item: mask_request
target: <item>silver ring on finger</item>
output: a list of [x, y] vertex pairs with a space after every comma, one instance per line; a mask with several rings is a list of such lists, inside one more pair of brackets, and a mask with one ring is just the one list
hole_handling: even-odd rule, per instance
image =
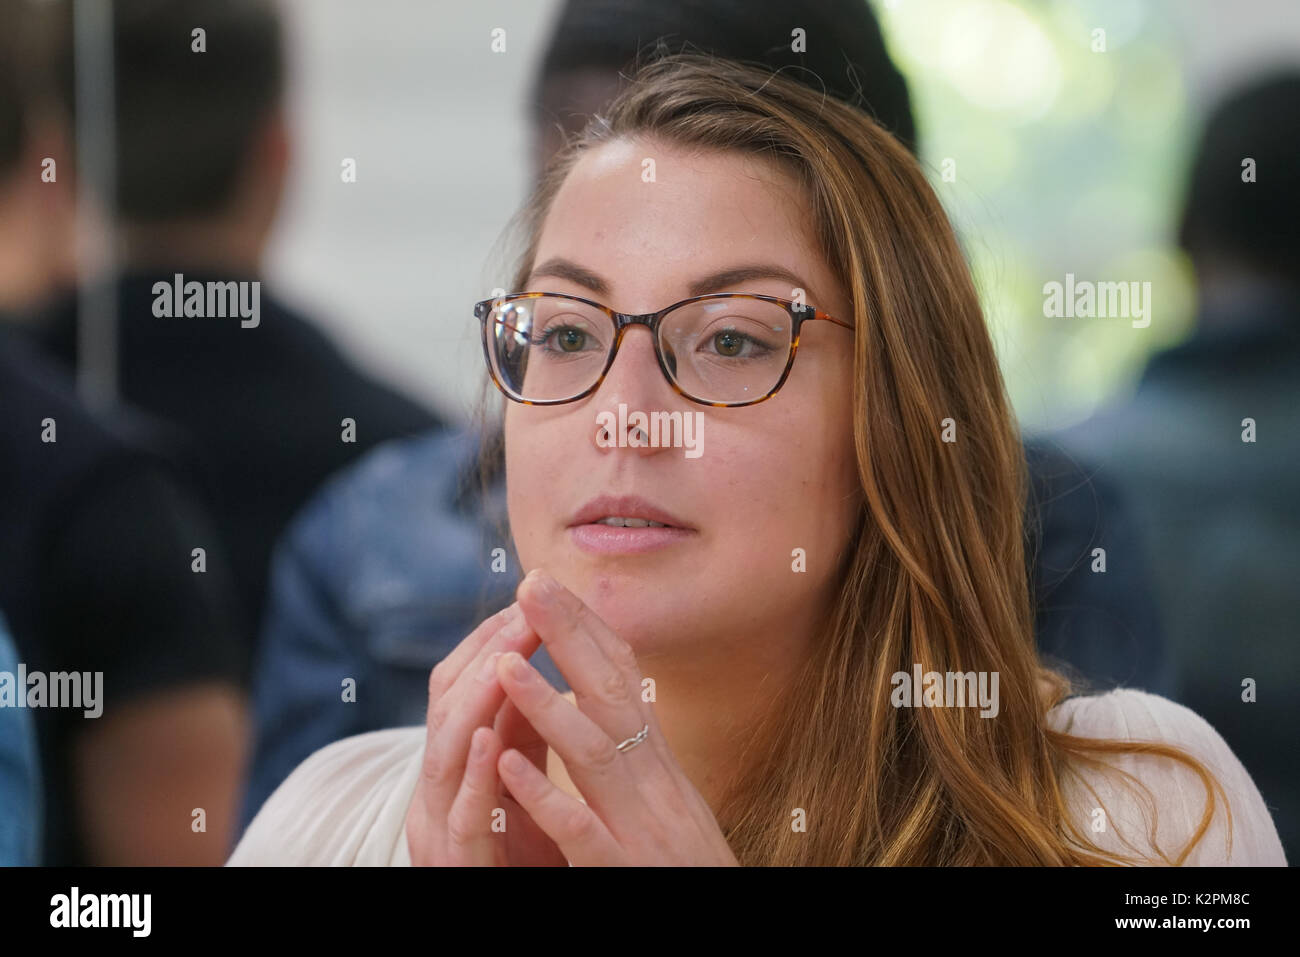
[[637, 734], [619, 743], [616, 747], [619, 752], [627, 752], [641, 743], [648, 737], [649, 731], [649, 727], [647, 723]]

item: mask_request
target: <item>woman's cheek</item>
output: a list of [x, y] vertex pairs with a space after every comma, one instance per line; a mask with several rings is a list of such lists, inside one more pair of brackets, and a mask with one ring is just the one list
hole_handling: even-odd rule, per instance
[[519, 421], [516, 412], [509, 410], [505, 424], [507, 503], [511, 535], [523, 569], [530, 569], [541, 561], [536, 549], [538, 520], [541, 515], [539, 497], [544, 484], [534, 480], [542, 464], [536, 460], [527, 425]]
[[566, 503], [556, 499], [555, 490], [566, 486], [575, 461], [581, 458], [579, 447], [584, 438], [573, 418], [522, 408], [508, 410], [505, 424], [507, 496], [511, 532], [523, 568], [530, 568], [555, 561], [554, 551], [563, 544], [554, 534], [564, 526]]

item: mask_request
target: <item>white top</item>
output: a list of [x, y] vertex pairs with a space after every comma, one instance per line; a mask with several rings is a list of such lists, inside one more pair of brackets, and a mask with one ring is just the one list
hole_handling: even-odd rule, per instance
[[[228, 860], [228, 866], [265, 865], [410, 866], [404, 826], [423, 756], [425, 727], [417, 726], [372, 732], [343, 739], [317, 751], [296, 768], [264, 804]], [[1223, 802], [1218, 799], [1211, 824], [1184, 864], [1286, 866], [1283, 849], [1268, 809], [1249, 774], [1218, 733], [1196, 712], [1163, 697], [1128, 688], [1068, 699], [1048, 714], [1053, 727], [1076, 735], [1116, 739], [1160, 741], [1180, 746], [1204, 763], [1223, 786], [1232, 810], [1232, 845], [1229, 853]], [[1150, 854], [1146, 805], [1117, 774], [1078, 765], [1062, 784], [1075, 824], [1102, 850], [1134, 854], [1119, 838], [1120, 833], [1144, 855]], [[1199, 825], [1207, 795], [1200, 777], [1181, 763], [1154, 755], [1100, 755], [1110, 764], [1134, 775], [1152, 791], [1157, 813], [1157, 845], [1173, 860]], [[1103, 804], [1109, 813], [1104, 830], [1094, 830], [1095, 809]]]

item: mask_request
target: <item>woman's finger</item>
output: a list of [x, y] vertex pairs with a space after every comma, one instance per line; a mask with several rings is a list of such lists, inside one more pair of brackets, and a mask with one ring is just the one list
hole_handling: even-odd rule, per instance
[[[518, 589], [519, 604], [529, 625], [538, 635], [575, 694], [577, 704], [614, 742], [622, 742], [649, 727], [649, 739], [627, 753], [632, 774], [641, 775], [659, 770], [666, 748], [650, 705], [641, 699], [640, 676], [634, 653], [586, 604], [540, 569], [532, 571]], [[605, 651], [612, 648], [613, 658]]]
[[502, 748], [500, 739], [491, 728], [479, 727], [473, 734], [463, 779], [446, 817], [448, 863], [473, 866], [495, 866], [505, 864], [504, 829], [507, 825], [502, 798], [502, 784], [496, 767]]
[[546, 741], [525, 718], [511, 699], [507, 695], [497, 713], [494, 723], [494, 729], [501, 740], [503, 748], [511, 748], [522, 753], [542, 772], [546, 774], [549, 747]]
[[627, 863], [626, 857], [618, 843], [594, 810], [559, 789], [523, 755], [512, 749], [506, 749], [498, 760], [497, 768], [503, 783], [537, 826], [556, 844], [570, 863], [591, 866], [613, 866]]
[[449, 808], [464, 774], [470, 738], [475, 728], [491, 724], [505, 696], [496, 678], [494, 655], [511, 650], [530, 655], [540, 644], [540, 640], [532, 631], [521, 614], [506, 625], [486, 642], [437, 701], [430, 701], [426, 725], [426, 744], [423, 771], [424, 784], [431, 792], [430, 806], [434, 808]]
[[[587, 715], [555, 690], [544, 677], [519, 654], [510, 653], [502, 656], [498, 664], [498, 676], [502, 686], [521, 713], [563, 761], [569, 776], [587, 801], [604, 820], [612, 822], [625, 816], [619, 812], [643, 803], [636, 778], [625, 755], [617, 751], [615, 742]], [[507, 782], [516, 801], [520, 799]]]
[[429, 691], [431, 703], [440, 698], [464, 669], [467, 663], [479, 653], [490, 639], [522, 614], [516, 601], [482, 622], [431, 670]]
[[599, 627], [588, 627], [583, 629], [585, 636], [594, 643], [613, 664], [639, 685], [641, 676], [639, 663], [631, 646], [594, 614], [586, 604], [543, 569], [538, 568], [531, 571], [524, 579], [517, 590], [516, 606], [521, 607], [518, 598], [526, 596], [529, 601], [531, 611], [545, 613], [546, 606], [553, 606], [562, 611], [568, 610], [572, 615], [578, 615], [582, 611], [586, 611]]

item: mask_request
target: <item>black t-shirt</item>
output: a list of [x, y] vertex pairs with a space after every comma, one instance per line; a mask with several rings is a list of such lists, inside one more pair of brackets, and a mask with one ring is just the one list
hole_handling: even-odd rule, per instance
[[[198, 681], [219, 680], [246, 686], [250, 670], [248, 632], [213, 525], [169, 460], [146, 444], [158, 436], [142, 421], [124, 414], [92, 415], [76, 398], [71, 381], [0, 328], [0, 602], [26, 672], [102, 672], [101, 718], [123, 702]], [[92, 720], [80, 708], [34, 708], [45, 795], [43, 862], [56, 865], [89, 864], [78, 822], [71, 760], [76, 737]], [[193, 549], [205, 548], [206, 571], [193, 571]]]
[[[258, 286], [259, 314], [255, 327], [236, 316], [205, 318], [155, 315], [157, 282], [171, 287], [178, 272], [188, 282], [252, 281], [255, 277], [207, 274], [192, 270], [157, 269], [125, 275], [118, 283], [118, 378], [122, 401], [173, 427], [190, 442], [200, 469], [195, 473], [222, 536], [242, 604], [256, 628], [263, 616], [272, 550], [283, 529], [326, 477], [385, 440], [429, 431], [443, 424], [425, 409], [358, 371], [313, 324], [272, 297], [264, 282]], [[69, 369], [76, 365], [76, 303], [72, 298], [44, 315], [34, 332], [39, 345]], [[356, 426], [345, 442], [343, 419], [351, 419]]]

